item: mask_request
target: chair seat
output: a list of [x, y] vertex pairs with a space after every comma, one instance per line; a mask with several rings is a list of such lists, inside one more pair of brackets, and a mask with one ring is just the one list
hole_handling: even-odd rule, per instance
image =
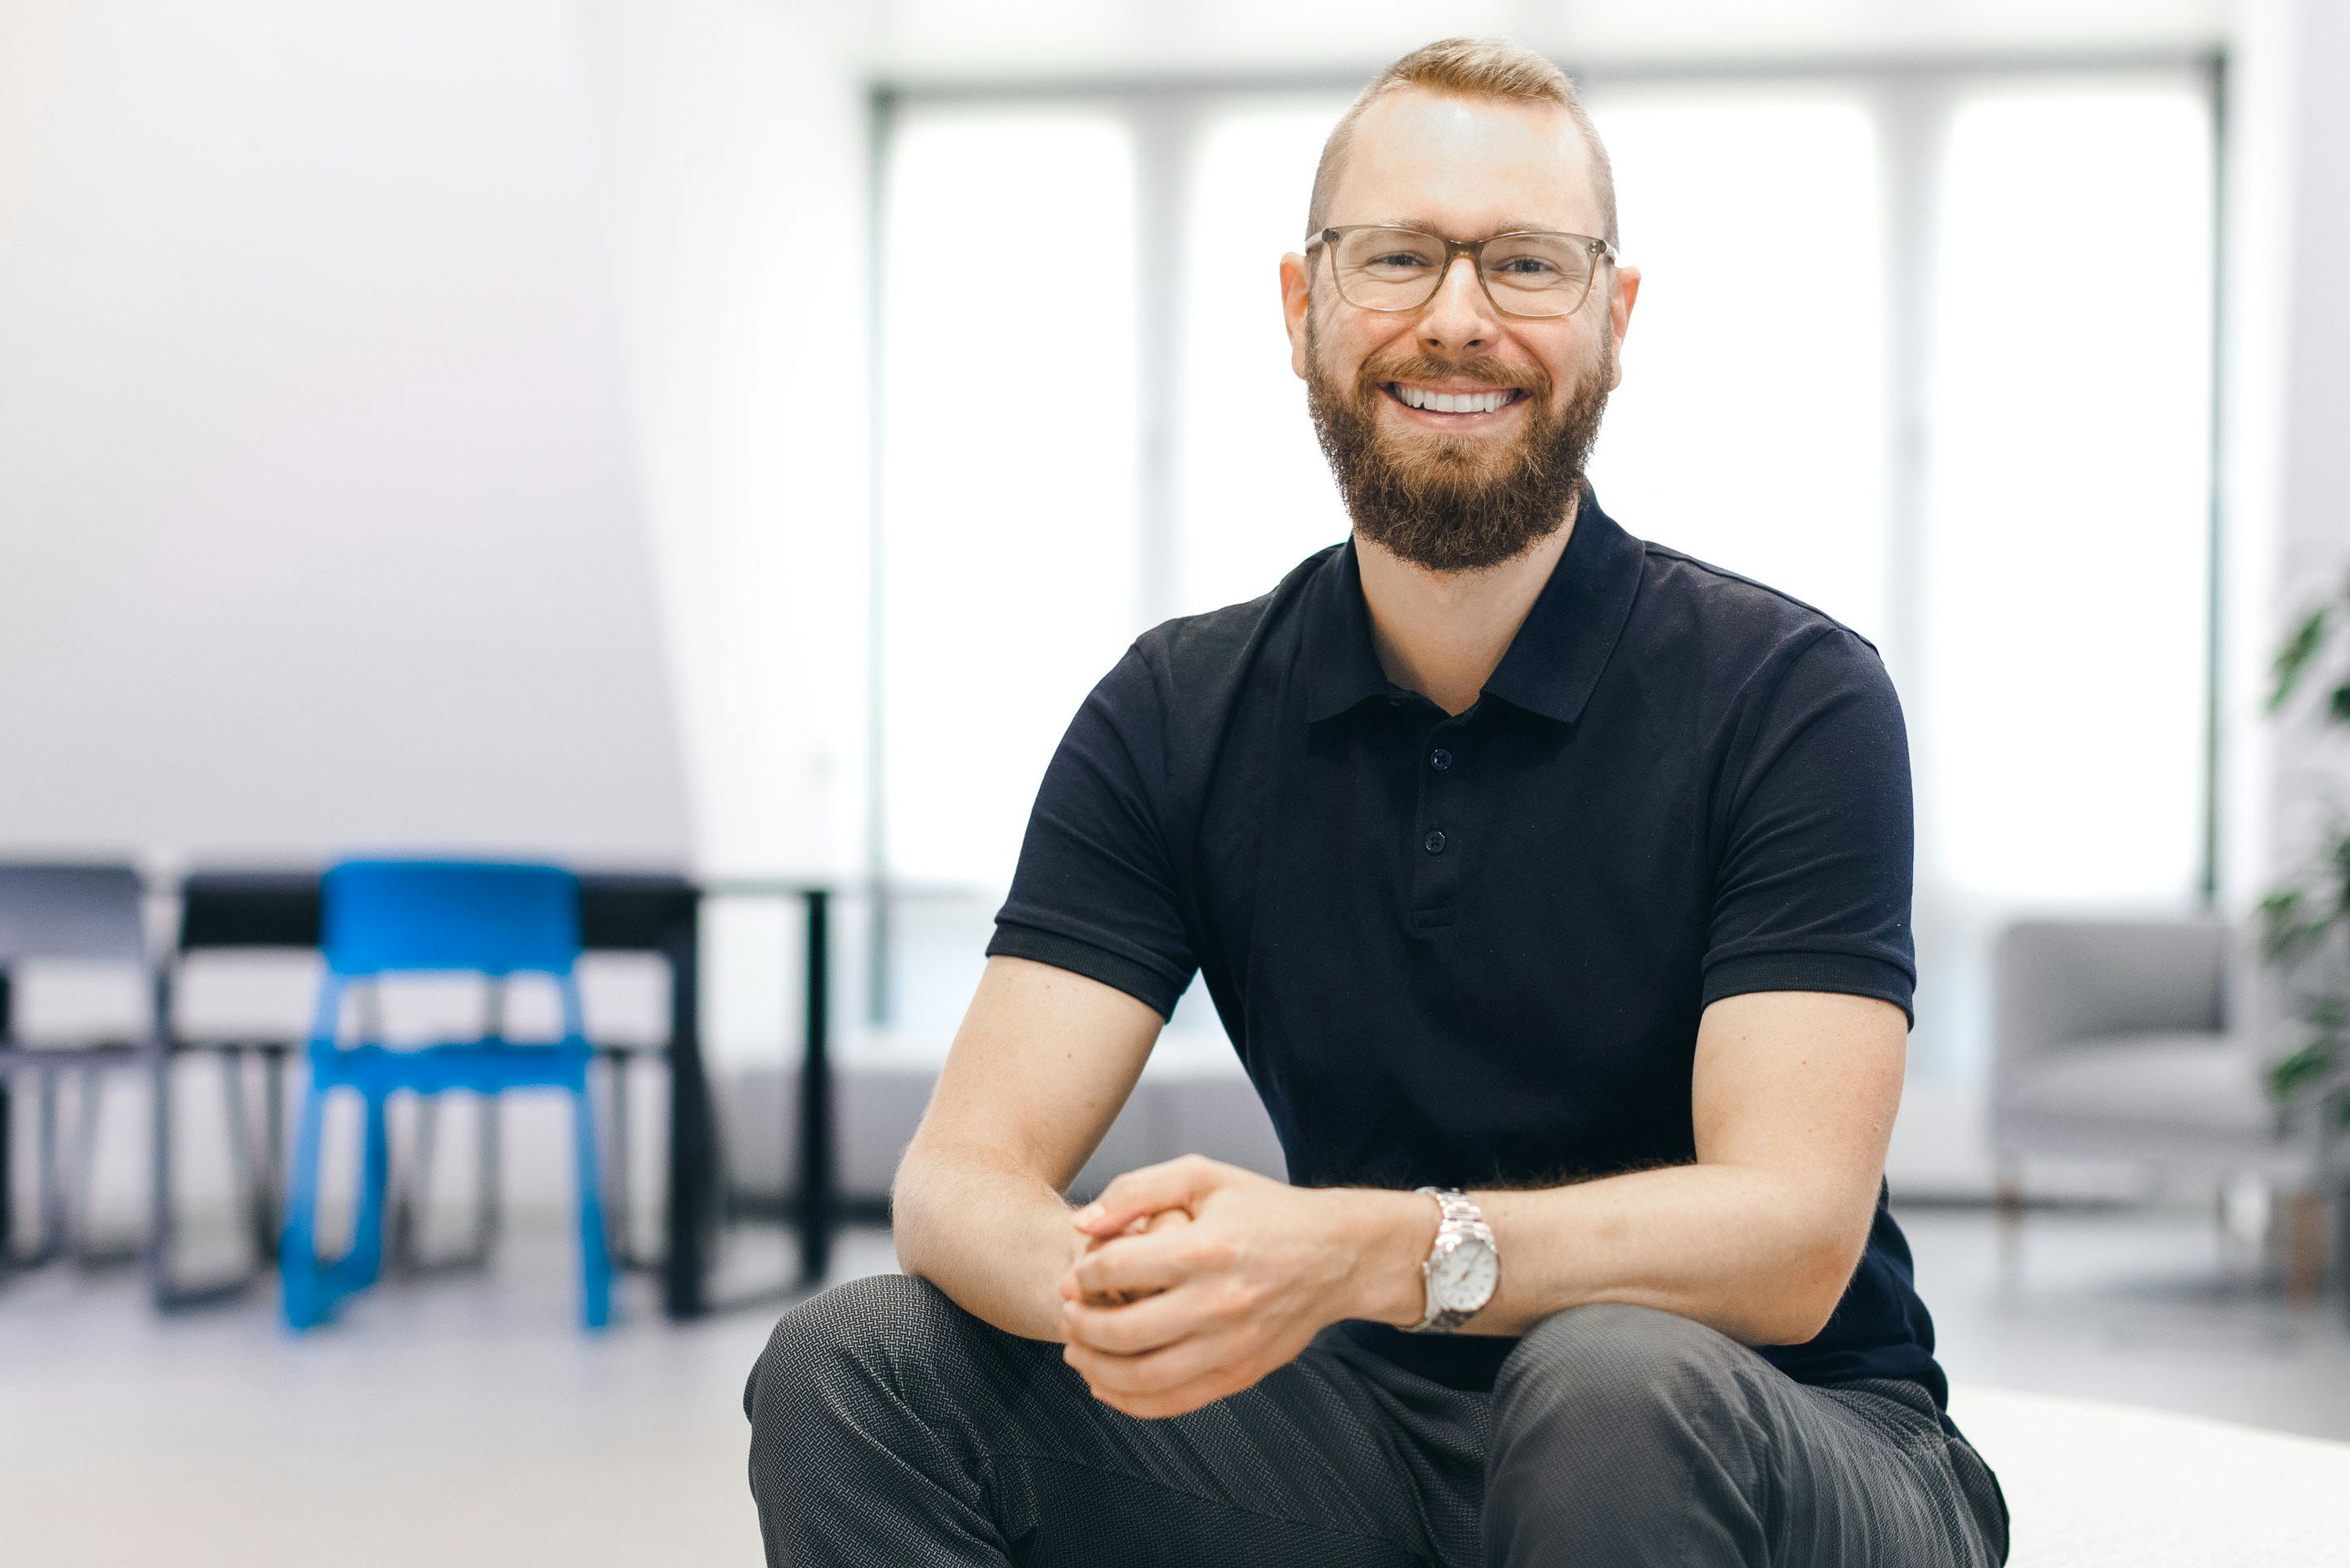
[[2004, 1109], [2033, 1116], [2170, 1128], [2182, 1132], [2246, 1138], [2273, 1138], [2277, 1127], [2277, 1112], [2266, 1091], [2261, 1062], [2224, 1034], [2184, 1032], [2136, 1033], [2091, 1038], [2066, 1045], [2014, 1070], [2002, 1097]]

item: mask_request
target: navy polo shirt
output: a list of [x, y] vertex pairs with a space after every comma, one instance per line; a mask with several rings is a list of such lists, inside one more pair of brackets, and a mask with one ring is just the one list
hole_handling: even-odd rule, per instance
[[[1377, 659], [1351, 543], [1310, 556], [1264, 598], [1161, 625], [1140, 639], [1079, 710], [1044, 779], [990, 950], [1091, 976], [1168, 1013], [1198, 972], [1270, 1114], [1297, 1185], [1540, 1187], [1694, 1158], [1690, 1077], [1700, 1012], [1722, 996], [1771, 990], [1847, 992], [1911, 1005], [1912, 809], [1906, 739], [1898, 701], [1872, 646], [1826, 616], [1780, 593], [1626, 534], [1586, 493], [1564, 555], [1475, 705], [1456, 717], [1387, 680]], [[1762, 1353], [1802, 1381], [1906, 1377], [1946, 1397], [1907, 1248], [1881, 1192], [1866, 1253], [1833, 1319], [1814, 1341]], [[1487, 1386], [1512, 1340], [1414, 1335], [1362, 1324], [1351, 1330], [1399, 1361], [1460, 1386]]]

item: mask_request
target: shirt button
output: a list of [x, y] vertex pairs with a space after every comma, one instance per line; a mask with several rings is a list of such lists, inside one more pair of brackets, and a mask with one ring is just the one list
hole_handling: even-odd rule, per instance
[[1440, 747], [1433, 750], [1430, 754], [1430, 761], [1432, 769], [1440, 772], [1449, 770], [1453, 763], [1453, 754], [1448, 750]]
[[1440, 830], [1430, 830], [1423, 841], [1426, 851], [1430, 855], [1440, 855], [1446, 846], [1447, 839], [1443, 832]]

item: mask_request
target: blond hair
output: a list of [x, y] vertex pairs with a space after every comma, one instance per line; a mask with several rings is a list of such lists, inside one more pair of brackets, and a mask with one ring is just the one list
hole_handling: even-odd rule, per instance
[[1602, 235], [1612, 247], [1617, 243], [1617, 209], [1610, 161], [1597, 131], [1566, 73], [1544, 56], [1506, 38], [1455, 38], [1433, 42], [1398, 59], [1361, 90], [1326, 139], [1312, 189], [1307, 230], [1309, 238], [1321, 231], [1357, 121], [1377, 101], [1399, 91], [1416, 89], [1457, 98], [1549, 104], [1564, 109], [1583, 138], [1589, 153], [1603, 220]]

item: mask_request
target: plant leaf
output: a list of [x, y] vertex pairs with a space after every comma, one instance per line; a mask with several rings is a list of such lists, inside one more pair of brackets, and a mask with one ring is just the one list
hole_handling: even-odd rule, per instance
[[2268, 1073], [2270, 1095], [2282, 1105], [2289, 1105], [2305, 1088], [2329, 1075], [2337, 1054], [2333, 1041], [2320, 1037], [2271, 1064]]
[[2283, 705], [2291, 697], [2325, 642], [2331, 628], [2331, 611], [2327, 606], [2314, 610], [2295, 627], [2275, 656], [2272, 664], [2273, 683], [2266, 709], [2272, 713]]

